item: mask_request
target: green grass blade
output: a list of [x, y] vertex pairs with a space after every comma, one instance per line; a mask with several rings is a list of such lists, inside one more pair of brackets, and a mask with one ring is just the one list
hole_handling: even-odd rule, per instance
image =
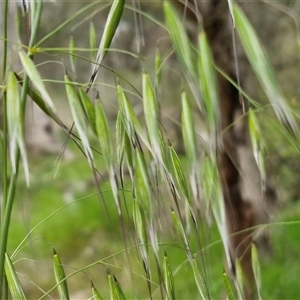
[[9, 289], [13, 300], [26, 300], [26, 298], [22, 287], [20, 283], [16, 273], [14, 267], [10, 258], [6, 252], [5, 257], [5, 273]]
[[33, 62], [24, 52], [24, 51], [20, 50], [19, 52], [19, 56], [24, 70], [30, 79], [32, 83], [36, 88], [39, 92], [44, 100], [47, 107], [51, 109], [52, 111], [56, 112], [56, 110], [51, 98], [48, 93], [40, 75], [35, 66]]
[[91, 299], [96, 300], [101, 300], [103, 299], [98, 291], [95, 287], [93, 283], [92, 284], [92, 292], [93, 298]]
[[113, 156], [114, 154], [112, 146], [110, 132], [108, 123], [104, 108], [100, 99], [96, 99], [95, 104], [96, 121], [96, 125], [97, 137], [101, 147], [101, 151], [109, 174], [109, 178], [113, 194], [117, 208], [119, 216], [122, 214], [120, 202], [118, 183], [116, 174], [113, 167]]
[[297, 125], [284, 97], [280, 87], [273, 68], [270, 62], [267, 54], [255, 31], [246, 16], [237, 4], [233, 4], [234, 17], [236, 22], [236, 28], [248, 59], [270, 102], [271, 103], [276, 114], [281, 123], [294, 133], [298, 131]]
[[136, 158], [135, 183], [137, 193], [136, 196], [139, 204], [142, 210], [145, 214], [148, 220], [151, 219], [152, 215], [151, 189], [149, 176], [144, 156], [139, 149], [136, 152]]
[[70, 56], [70, 62], [71, 68], [74, 73], [76, 73], [76, 67], [75, 69], [76, 61], [76, 47], [75, 40], [73, 35], [71, 35], [70, 38], [69, 45], [70, 53], [69, 58]]
[[55, 278], [60, 299], [65, 300], [69, 300], [69, 294], [68, 289], [65, 272], [60, 260], [60, 259], [55, 250], [53, 248], [54, 254], [53, 259], [53, 263]]
[[229, 240], [226, 221], [226, 215], [223, 197], [223, 193], [220, 181], [216, 157], [214, 154], [210, 154], [210, 156], [205, 159], [204, 164], [203, 176], [202, 180], [203, 184], [203, 195], [206, 205], [206, 209], [209, 211], [211, 208], [221, 237], [226, 256], [226, 259], [229, 267], [232, 268], [232, 262], [230, 256], [229, 244]]
[[159, 130], [158, 115], [158, 105], [156, 95], [153, 88], [148, 74], [144, 73], [142, 83], [143, 81], [143, 95], [144, 111], [146, 123], [149, 135], [150, 142], [155, 154], [154, 160], [161, 162], [162, 160], [162, 156], [160, 150]]
[[181, 97], [182, 103], [182, 112], [181, 116], [182, 124], [182, 133], [185, 149], [190, 162], [195, 162], [196, 160], [197, 155], [196, 148], [196, 142], [195, 138], [194, 125], [193, 116], [192, 116], [190, 104], [187, 98], [186, 92], [183, 92]]
[[145, 263], [147, 264], [148, 260], [148, 240], [146, 226], [146, 222], [144, 214], [141, 210], [139, 205], [135, 198], [133, 205], [133, 217], [135, 229], [139, 243], [140, 244], [138, 248], [142, 258]]
[[91, 60], [93, 61], [96, 55], [96, 51], [92, 49], [96, 49], [97, 37], [95, 26], [93, 22], [90, 22], [89, 31], [89, 46], [91, 50]]
[[254, 275], [256, 285], [258, 293], [259, 300], [263, 299], [262, 298], [261, 291], [261, 275], [258, 252], [257, 248], [254, 243], [251, 246], [251, 253], [252, 267]]
[[263, 184], [265, 182], [266, 178], [266, 172], [264, 156], [264, 146], [263, 135], [262, 135], [258, 121], [254, 112], [252, 109], [249, 109], [248, 121], [250, 138], [252, 145], [254, 157], [256, 161], [262, 180]]
[[210, 133], [214, 135], [220, 133], [220, 122], [219, 103], [218, 90], [215, 72], [212, 54], [208, 41], [207, 37], [203, 29], [199, 34], [198, 40], [199, 46], [198, 64], [199, 76], [201, 92], [204, 104], [205, 113], [206, 119]]
[[180, 219], [177, 215], [173, 209], [172, 212], [172, 217], [175, 228], [178, 235], [186, 251], [187, 256], [191, 262], [192, 256], [192, 255], [187, 237], [184, 228]]
[[155, 86], [158, 87], [160, 85], [162, 77], [162, 60], [161, 53], [158, 47], [156, 48], [155, 63]]
[[204, 300], [211, 299], [209, 291], [205, 278], [198, 265], [194, 257], [191, 262], [192, 267], [197, 287], [201, 297]]
[[244, 294], [245, 278], [241, 265], [239, 260], [237, 259], [235, 263], [236, 269], [236, 290], [238, 295], [238, 299], [245, 299]]
[[118, 100], [119, 106], [122, 117], [123, 123], [129, 139], [135, 144], [136, 144], [136, 133], [138, 133], [141, 138], [143, 142], [150, 151], [153, 152], [148, 140], [148, 139], [144, 133], [142, 128], [135, 113], [131, 104], [124, 93], [123, 89], [119, 84], [117, 88]]
[[95, 108], [91, 100], [84, 90], [81, 88], [79, 88], [79, 95], [83, 109], [84, 109], [85, 115], [94, 133], [97, 133], [96, 126], [96, 117]]
[[164, 12], [166, 24], [169, 32], [170, 37], [176, 53], [180, 62], [183, 67], [183, 69], [190, 73], [191, 77], [195, 77], [195, 73], [196, 74], [194, 61], [192, 53], [192, 48], [189, 40], [187, 36], [186, 31], [175, 9], [174, 9], [169, 1], [164, 1]]
[[100, 67], [100, 65], [102, 61], [105, 56], [113, 38], [122, 16], [123, 10], [125, 4], [125, 0], [114, 0], [107, 19], [101, 41], [99, 47], [95, 62], [95, 64], [91, 77], [89, 81], [91, 86], [95, 80]]
[[100, 99], [96, 99], [95, 104], [96, 126], [97, 136], [101, 147], [102, 153], [103, 156], [106, 162], [107, 167], [110, 168], [112, 164], [113, 160], [113, 151], [111, 143], [110, 133], [107, 118], [104, 109], [103, 105]]
[[166, 252], [165, 251], [164, 258], [164, 276], [166, 287], [168, 298], [170, 300], [175, 300], [175, 286], [173, 274], [171, 269], [168, 257]]
[[171, 160], [175, 174], [175, 175], [181, 191], [188, 202], [190, 203], [191, 199], [190, 196], [190, 192], [184, 173], [182, 169], [180, 161], [178, 156], [174, 148], [173, 148], [171, 144], [169, 147]]
[[116, 278], [111, 272], [108, 268], [107, 272], [109, 287], [110, 288], [111, 300], [126, 300], [126, 298], [121, 288], [119, 283]]
[[23, 164], [25, 177], [27, 185], [29, 185], [29, 170], [27, 158], [27, 153], [25, 144], [24, 129], [24, 121], [22, 109], [21, 98], [19, 87], [15, 76], [13, 72], [10, 72], [8, 76], [7, 89], [7, 121], [8, 133], [10, 141], [9, 146], [9, 150], [12, 168], [13, 173], [17, 173], [17, 149], [19, 148]]
[[73, 83], [70, 79], [68, 75], [65, 75], [65, 86], [71, 112], [80, 138], [88, 160], [90, 164], [90, 166], [92, 166], [93, 158], [92, 150], [91, 150], [89, 142], [87, 135], [87, 131], [84, 111], [82, 107], [78, 92]]
[[[63, 127], [66, 128], [66, 126], [64, 126], [62, 122], [56, 113], [46, 105], [44, 100], [38, 91], [30, 84], [29, 84], [27, 88], [27, 94], [38, 106], [42, 111], [58, 124]], [[23, 78], [16, 73], [14, 73], [15, 76], [21, 86], [23, 85]]]
[[226, 292], [227, 298], [229, 300], [235, 300], [234, 292], [234, 288], [233, 287], [230, 280], [225, 271], [224, 270], [223, 276], [223, 280]]
[[125, 146], [125, 129], [124, 127], [122, 114], [119, 109], [117, 116], [116, 125], [116, 135], [117, 155], [118, 165], [121, 167], [119, 168], [123, 167], [125, 150], [124, 148]]

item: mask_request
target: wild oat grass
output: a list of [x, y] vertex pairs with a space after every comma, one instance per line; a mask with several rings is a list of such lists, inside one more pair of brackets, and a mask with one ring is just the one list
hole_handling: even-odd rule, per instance
[[[115, 81], [115, 96], [118, 103], [116, 118], [111, 121], [101, 95], [97, 89], [96, 80], [101, 70], [104, 57], [108, 54], [125, 9], [139, 13], [160, 26], [159, 21], [153, 16], [125, 5], [125, 1], [113, 0], [108, 12], [99, 47], [95, 50], [97, 30], [91, 20], [87, 35], [89, 44], [85, 50], [90, 53], [89, 63], [92, 71], [85, 83], [76, 81], [77, 61], [81, 59], [74, 37], [70, 36], [69, 47], [43, 48], [44, 42], [55, 35], [72, 21], [79, 20], [82, 14], [94, 8], [98, 2], [88, 4], [37, 41], [43, 9], [43, 1], [32, 1], [29, 6], [23, 8], [23, 21], [27, 27], [28, 45], [20, 45], [8, 37], [8, 0], [5, 0], [2, 14], [4, 29], [2, 37], [3, 47], [1, 109], [3, 118], [1, 135], [2, 157], [2, 185], [0, 255], [0, 299], [27, 299], [26, 290], [18, 272], [17, 255], [29, 240], [30, 234], [60, 212], [68, 223], [68, 209], [86, 198], [73, 200], [54, 211], [31, 228], [28, 233], [16, 249], [8, 249], [12, 215], [16, 206], [16, 195], [22, 183], [20, 177], [24, 176], [28, 190], [31, 183], [31, 167], [25, 140], [25, 117], [26, 103], [32, 101], [39, 106], [45, 115], [57, 123], [65, 134], [68, 141], [73, 140], [89, 166], [89, 171], [102, 209], [98, 219], [112, 218], [110, 235], [118, 233], [118, 246], [123, 249], [117, 252], [110, 240], [98, 239], [97, 259], [71, 271], [67, 264], [60, 260], [61, 254], [72, 251], [72, 246], [53, 253], [53, 278], [56, 282], [49, 287], [36, 286], [40, 299], [56, 297], [57, 293], [60, 299], [70, 299], [72, 294], [69, 283], [72, 278], [97, 266], [105, 269], [107, 284], [98, 289], [97, 277], [91, 278], [90, 299], [166, 298], [173, 299], [185, 297], [178, 290], [181, 281], [186, 282], [186, 289], [192, 286], [191, 294], [202, 299], [211, 299], [219, 295], [221, 288], [215, 291], [215, 281], [221, 281], [228, 299], [237, 299], [244, 296], [241, 287], [244, 279], [238, 262], [231, 261], [225, 209], [217, 155], [221, 133], [217, 72], [230, 81], [228, 74], [216, 67], [205, 30], [200, 26], [197, 46], [193, 45], [171, 1], [163, 1], [165, 28], [180, 66], [183, 90], [178, 97], [181, 101], [181, 128], [185, 160], [173, 146], [161, 121], [159, 90], [162, 84], [162, 72], [166, 66], [166, 55], [157, 49], [153, 65], [155, 76], [143, 69], [138, 75], [143, 89], [129, 93], [123, 86], [125, 79], [118, 74], [118, 70], [112, 70]], [[228, 1], [234, 27], [239, 36], [248, 59], [280, 123], [274, 117], [268, 117], [276, 124], [278, 130], [286, 135], [294, 148], [298, 149], [298, 130], [295, 116], [284, 97], [267, 54], [254, 29], [239, 5]], [[66, 126], [64, 120], [60, 118], [51, 95], [34, 59], [42, 52], [65, 53], [69, 54], [71, 70], [61, 62], [65, 69], [64, 79], [56, 83], [64, 86], [73, 121], [72, 127]], [[263, 179], [265, 179], [265, 145], [257, 114], [267, 114], [264, 107], [256, 103], [248, 113], [250, 134], [254, 155]], [[209, 226], [217, 226], [216, 243], [222, 244], [229, 269], [236, 263], [236, 276], [230, 276], [220, 257], [215, 257], [220, 270], [218, 278], [210, 278], [210, 248], [214, 246], [210, 241]], [[257, 248], [253, 245], [251, 250], [254, 275], [258, 298], [262, 300], [263, 288]], [[204, 121], [209, 137], [209, 141], [200, 150], [194, 120], [200, 113]], [[21, 73], [8, 64], [8, 43], [15, 43], [22, 68]], [[143, 101], [143, 115], [138, 115], [131, 102], [131, 94], [137, 94]], [[233, 82], [240, 92], [250, 99], [237, 83]], [[108, 201], [115, 203], [112, 209], [106, 207]], [[104, 243], [109, 254], [102, 255]], [[20, 172], [22, 166], [24, 175]]]

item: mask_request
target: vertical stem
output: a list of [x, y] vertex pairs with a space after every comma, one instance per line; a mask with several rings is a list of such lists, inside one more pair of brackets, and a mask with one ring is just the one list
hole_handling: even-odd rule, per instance
[[[7, 156], [8, 139], [7, 132], [7, 117], [6, 110], [7, 112], [6, 99], [6, 91], [3, 94], [3, 129], [2, 152], [2, 158], [1, 156], [2, 164], [2, 186], [3, 190], [1, 207], [0, 225], [1, 231], [3, 227], [4, 210], [6, 206], [8, 189]], [[7, 66], [7, 49], [8, 27], [8, 0], [5, 0], [4, 4], [3, 17], [3, 28], [4, 32], [3, 47], [3, 53], [2, 74], [2, 78], [3, 82], [5, 81]], [[1, 256], [0, 261], [1, 268], [0, 271], [0, 299], [3, 299], [2, 296], [7, 300], [7, 282], [2, 280], [5, 278], [3, 277], [4, 273], [4, 253], [2, 258]], [[1, 245], [3, 240], [2, 234], [0, 238]], [[4, 291], [2, 292], [2, 287]]]
[[[1, 227], [0, 250], [0, 299], [4, 299], [2, 297], [5, 291], [3, 293], [4, 281], [4, 274], [5, 254], [7, 246], [8, 236], [12, 211], [17, 183], [20, 160], [20, 152], [19, 147], [16, 152], [16, 172], [13, 174], [9, 183], [9, 189], [7, 190], [8, 183], [7, 176], [7, 143], [8, 139], [6, 126], [7, 122], [6, 107], [6, 98], [4, 95], [4, 131], [3, 154], [4, 172], [3, 170], [4, 179], [3, 177], [5, 191], [4, 194], [1, 215]], [[33, 48], [35, 44], [41, 16], [43, 4], [42, 0], [40, 0], [33, 3], [34, 7], [33, 11], [34, 17], [29, 44], [29, 49]], [[4, 47], [3, 70], [3, 79], [5, 79], [7, 58], [7, 44], [8, 0], [5, 0], [4, 19]], [[21, 115], [22, 113], [21, 119], [24, 123], [25, 116], [27, 92], [29, 81], [28, 75], [24, 75], [24, 82], [22, 86], [21, 99], [22, 106]], [[31, 58], [34, 56], [29, 54]]]
[[[1, 220], [2, 222], [3, 214], [7, 197], [7, 182], [8, 184], [7, 175], [7, 126], [6, 103], [6, 94], [4, 91], [3, 96], [3, 131], [2, 154], [2, 163], [3, 167], [2, 172], [3, 186], [2, 184], [3, 189], [3, 193], [1, 209]], [[6, 0], [4, 4], [4, 14], [3, 19], [4, 23], [3, 26], [4, 30], [3, 49], [3, 55], [2, 76], [4, 82], [6, 76], [7, 62], [7, 46], [8, 28], [7, 24], [8, 20], [7, 14], [8, 16], [8, 0]]]

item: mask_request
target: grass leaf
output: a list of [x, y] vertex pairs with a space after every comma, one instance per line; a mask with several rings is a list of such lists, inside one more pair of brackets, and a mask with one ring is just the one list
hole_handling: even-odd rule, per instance
[[21, 97], [19, 87], [15, 76], [13, 72], [10, 72], [8, 76], [7, 87], [7, 118], [8, 132], [10, 141], [9, 146], [9, 150], [11, 162], [13, 173], [16, 173], [17, 169], [17, 149], [19, 148], [23, 164], [25, 177], [27, 185], [29, 186], [29, 171], [25, 141], [24, 132], [24, 114], [21, 101]]
[[265, 183], [266, 179], [266, 172], [264, 156], [264, 145], [263, 136], [261, 132], [259, 124], [255, 114], [253, 110], [250, 107], [249, 112], [248, 120], [249, 128], [249, 132], [253, 150], [254, 157], [261, 175], [262, 180], [263, 184]]
[[97, 38], [96, 30], [95, 27], [94, 22], [91, 21], [90, 23], [89, 30], [89, 46], [91, 50], [91, 60], [93, 61], [94, 58], [96, 54], [95, 50], [92, 50], [96, 48]]
[[13, 300], [26, 300], [26, 298], [22, 287], [20, 283], [13, 265], [11, 260], [7, 253], [5, 255], [5, 273], [9, 289]]
[[171, 144], [169, 147], [171, 160], [177, 181], [179, 185], [181, 191], [188, 202], [190, 203], [191, 199], [190, 198], [190, 193], [189, 189], [185, 176], [183, 172], [179, 158], [174, 148], [173, 148]]
[[198, 63], [199, 77], [201, 92], [204, 104], [206, 120], [210, 134], [217, 135], [220, 131], [220, 123], [219, 103], [218, 90], [215, 72], [212, 54], [208, 41], [207, 37], [203, 29], [199, 34], [198, 40], [199, 48]]
[[182, 98], [181, 96], [182, 104], [182, 112], [181, 116], [182, 124], [182, 133], [185, 149], [190, 162], [195, 162], [197, 157], [196, 152], [196, 142], [195, 137], [193, 116], [192, 116], [190, 104], [187, 98], [186, 92], [182, 92]]
[[92, 282], [92, 290], [93, 298], [91, 299], [97, 300], [101, 300], [103, 299], [98, 291], [93, 284]]
[[223, 280], [226, 292], [227, 298], [229, 300], [235, 300], [234, 292], [234, 288], [233, 287], [230, 280], [225, 271], [224, 270], [223, 276]]
[[164, 12], [166, 23], [170, 36], [173, 45], [176, 53], [183, 68], [187, 73], [188, 71], [193, 78], [196, 74], [195, 69], [194, 59], [193, 58], [191, 45], [186, 33], [186, 31], [175, 9], [174, 9], [169, 1], [163, 1], [164, 8]]
[[55, 278], [57, 284], [57, 288], [59, 293], [60, 299], [65, 300], [69, 300], [69, 295], [68, 288], [67, 284], [66, 277], [63, 266], [62, 265], [59, 257], [54, 249], [53, 248], [54, 254], [53, 259], [53, 263]]
[[139, 205], [135, 198], [134, 200], [133, 207], [133, 217], [136, 234], [139, 242], [139, 246], [138, 248], [142, 258], [146, 265], [148, 262], [148, 240], [147, 236], [146, 223], [144, 214], [141, 210]]
[[233, 8], [234, 16], [236, 23], [236, 28], [248, 59], [263, 89], [270, 101], [277, 116], [281, 123], [294, 133], [298, 133], [298, 128], [293, 116], [284, 97], [280, 87], [273, 68], [270, 62], [267, 54], [255, 31], [246, 16], [237, 4], [234, 4]]
[[39, 92], [44, 100], [47, 107], [51, 109], [52, 111], [56, 112], [56, 110], [51, 98], [48, 93], [40, 75], [35, 66], [32, 60], [25, 54], [23, 50], [19, 50], [19, 56], [25, 72], [26, 72], [31, 81], [36, 88]]
[[251, 255], [252, 267], [254, 275], [256, 285], [258, 293], [259, 300], [263, 299], [262, 298], [261, 291], [261, 274], [259, 260], [257, 246], [256, 248], [255, 244], [252, 244], [251, 247]]
[[102, 61], [107, 52], [108, 49], [112, 41], [122, 16], [123, 10], [125, 4], [125, 0], [114, 0], [108, 16], [106, 22], [104, 30], [95, 61], [95, 65], [93, 69], [91, 77], [89, 81], [89, 85], [91, 86], [96, 78], [98, 72]]
[[198, 288], [198, 290], [203, 300], [210, 299], [211, 299], [209, 291], [205, 278], [200, 270], [195, 258], [193, 258], [191, 262], [192, 267], [194, 275], [195, 280]]
[[111, 272], [108, 268], [107, 272], [108, 280], [111, 296], [111, 300], [126, 300], [125, 296], [121, 288], [119, 283], [116, 278]]
[[88, 161], [91, 167], [92, 166], [93, 158], [92, 150], [91, 150], [87, 134], [87, 129], [85, 121], [85, 114], [83, 109], [81, 103], [78, 92], [75, 87], [73, 83], [70, 79], [68, 75], [65, 75], [65, 86], [68, 99], [72, 115], [80, 138], [88, 160]]
[[173, 274], [171, 269], [168, 257], [166, 252], [165, 251], [164, 258], [164, 276], [166, 287], [168, 298], [168, 299], [173, 300], [175, 300], [175, 286]]
[[151, 145], [154, 151], [155, 156], [154, 159], [160, 162], [162, 161], [162, 156], [160, 150], [159, 129], [158, 116], [158, 105], [156, 95], [153, 88], [148, 74], [144, 73], [143, 76], [143, 94], [144, 112]]
[[96, 117], [95, 108], [91, 100], [84, 90], [81, 87], [77, 90], [79, 90], [79, 98], [81, 102], [81, 104], [84, 110], [85, 114], [86, 117], [89, 122], [94, 133], [97, 133], [96, 126]]
[[70, 63], [72, 71], [75, 73], [76, 71], [75, 64], [76, 66], [76, 47], [75, 40], [73, 35], [71, 35], [70, 38], [69, 44], [70, 52], [70, 56], [69, 54], [70, 59]]
[[103, 106], [103, 105], [100, 99], [96, 99], [95, 104], [96, 126], [97, 136], [102, 150], [102, 154], [106, 162], [107, 168], [110, 168], [112, 164], [113, 160], [113, 152], [111, 143], [110, 134], [109, 128], [105, 112]]

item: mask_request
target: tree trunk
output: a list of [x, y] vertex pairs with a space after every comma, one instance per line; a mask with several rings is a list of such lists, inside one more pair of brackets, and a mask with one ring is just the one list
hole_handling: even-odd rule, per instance
[[[218, 83], [220, 102], [220, 110], [222, 129], [222, 146], [218, 151], [218, 161], [221, 178], [226, 211], [228, 231], [230, 236], [230, 252], [233, 265], [238, 258], [248, 283], [243, 291], [246, 299], [253, 299], [255, 294], [254, 279], [251, 260], [251, 245], [253, 241], [252, 232], [246, 230], [256, 225], [268, 222], [267, 204], [261, 189], [260, 175], [253, 154], [248, 130], [247, 109], [247, 103], [242, 103], [237, 89], [226, 79], [222, 75], [218, 75]], [[184, 15], [188, 22], [193, 21], [193, 25], [189, 27], [195, 32], [195, 23], [198, 23], [198, 19], [202, 21], [206, 33], [210, 42], [214, 58], [215, 64], [237, 83], [237, 78], [235, 66], [235, 61], [238, 60], [239, 70], [239, 80], [241, 87], [245, 85], [247, 68], [245, 68], [245, 57], [238, 44], [233, 45], [233, 30], [227, 1], [221, 0], [216, 0], [205, 2], [198, 2], [192, 0], [179, 4], [184, 11]], [[200, 19], [196, 16], [195, 12], [199, 12]], [[270, 193], [270, 197], [275, 197], [274, 193]], [[268, 241], [268, 237], [264, 236], [264, 240]], [[235, 267], [232, 271], [235, 277]]]

